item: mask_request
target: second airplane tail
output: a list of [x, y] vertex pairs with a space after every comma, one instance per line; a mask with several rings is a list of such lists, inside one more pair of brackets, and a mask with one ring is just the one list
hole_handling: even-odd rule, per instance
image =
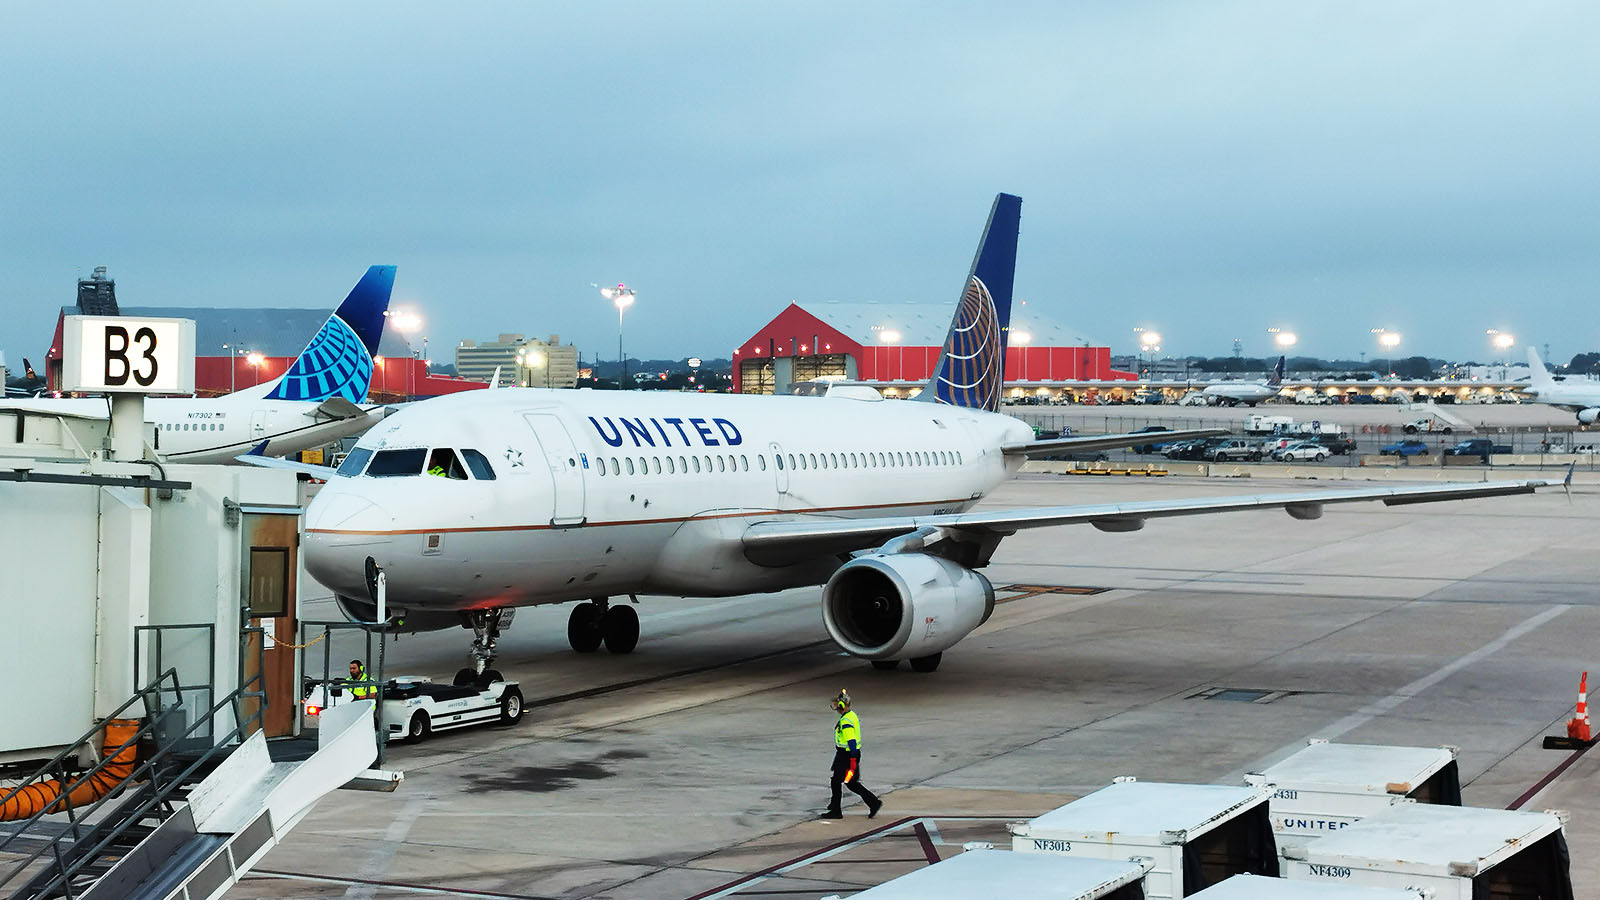
[[994, 412], [998, 410], [1002, 394], [1005, 352], [1008, 338], [1017, 247], [1020, 225], [1020, 197], [1004, 193], [997, 195], [933, 375], [918, 399]]
[[1281, 355], [1276, 364], [1272, 374], [1268, 379], [1266, 385], [1275, 387], [1281, 385], [1284, 376], [1286, 357]]
[[281, 378], [270, 384], [266, 399], [301, 401], [320, 401], [338, 396], [357, 404], [364, 400], [369, 389], [396, 272], [396, 266], [371, 266], [366, 273]]

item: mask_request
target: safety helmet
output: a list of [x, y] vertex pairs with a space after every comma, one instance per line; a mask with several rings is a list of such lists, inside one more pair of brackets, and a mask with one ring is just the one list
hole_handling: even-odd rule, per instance
[[850, 709], [851, 705], [851, 700], [846, 689], [841, 689], [832, 701], [831, 705], [840, 712]]

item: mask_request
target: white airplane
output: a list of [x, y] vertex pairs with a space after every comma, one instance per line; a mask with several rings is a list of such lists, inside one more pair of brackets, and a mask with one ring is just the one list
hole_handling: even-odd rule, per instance
[[374, 622], [380, 579], [386, 588], [390, 627], [417, 631], [462, 626], [474, 629], [473, 667], [457, 673], [459, 683], [500, 676], [491, 669], [496, 639], [516, 606], [578, 602], [568, 621], [569, 643], [577, 651], [630, 652], [640, 636], [634, 608], [608, 600], [642, 593], [715, 598], [822, 584], [822, 615], [830, 636], [846, 651], [887, 669], [907, 658], [918, 672], [936, 669], [942, 653], [984, 622], [994, 609], [994, 589], [981, 573], [1002, 538], [1021, 529], [1083, 522], [1109, 532], [1136, 531], [1150, 518], [1278, 507], [1297, 519], [1317, 519], [1326, 504], [1376, 499], [1393, 504], [1529, 493], [1543, 481], [1371, 487], [1264, 495], [969, 512], [1031, 456], [1148, 442], [1148, 433], [1035, 440], [1029, 424], [998, 413], [1021, 199], [1004, 193], [997, 198], [934, 375], [916, 401], [888, 401], [867, 386], [837, 387], [824, 398], [511, 388], [451, 395], [402, 410], [365, 434], [337, 471], [280, 460], [252, 460], [328, 479], [306, 512], [305, 565], [353, 621]]
[[1226, 383], [1209, 385], [1200, 394], [1211, 405], [1219, 404], [1233, 406], [1244, 403], [1253, 408], [1258, 403], [1276, 396], [1281, 389], [1286, 358], [1281, 355], [1272, 374], [1263, 382]]
[[[371, 266], [282, 377], [217, 398], [151, 398], [145, 401], [145, 421], [155, 425], [155, 450], [166, 461], [192, 463], [228, 463], [252, 448], [260, 454], [286, 454], [323, 446], [347, 436], [358, 435], [383, 418], [385, 407], [362, 404], [368, 390], [396, 271], [394, 266]], [[34, 399], [0, 402], [0, 409], [24, 409], [47, 415], [105, 418], [110, 412], [106, 398]]]
[[1531, 381], [1527, 386], [1518, 388], [1518, 392], [1531, 396], [1537, 402], [1575, 413], [1579, 423], [1586, 425], [1593, 424], [1600, 419], [1600, 382], [1579, 378], [1568, 379], [1563, 376], [1552, 376], [1542, 361], [1536, 349], [1530, 346], [1528, 350], [1530, 363]]

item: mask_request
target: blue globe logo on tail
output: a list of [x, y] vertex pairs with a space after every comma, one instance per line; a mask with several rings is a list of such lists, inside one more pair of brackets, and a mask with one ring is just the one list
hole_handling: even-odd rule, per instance
[[998, 412], [1003, 390], [1005, 353], [1008, 341], [1021, 203], [1020, 197], [1001, 193], [995, 199], [960, 300], [931, 379], [917, 399], [967, 408]]
[[269, 399], [301, 401], [306, 400], [324, 400], [338, 395], [357, 404], [365, 398], [372, 379], [373, 360], [354, 331], [336, 315], [328, 319], [310, 344], [285, 374], [275, 389], [267, 395]]
[[1001, 391], [1004, 344], [997, 314], [991, 293], [979, 278], [972, 276], [962, 297], [945, 346], [942, 362], [935, 374], [934, 393], [939, 402], [962, 407], [998, 411]]
[[320, 402], [337, 396], [358, 404], [365, 399], [372, 380], [374, 363], [395, 276], [395, 266], [372, 266], [269, 393], [267, 399]]

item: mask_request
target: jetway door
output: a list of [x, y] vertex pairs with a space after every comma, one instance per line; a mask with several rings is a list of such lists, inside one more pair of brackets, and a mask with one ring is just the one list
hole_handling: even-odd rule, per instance
[[[295, 734], [298, 699], [297, 655], [293, 647], [298, 633], [297, 584], [300, 508], [241, 507], [241, 591], [247, 626], [259, 626], [261, 632], [245, 632], [241, 660], [242, 682], [261, 670], [267, 700], [261, 723], [267, 737], [280, 737]], [[245, 716], [255, 711], [247, 706], [255, 701], [245, 698]]]
[[531, 413], [524, 416], [542, 449], [553, 484], [554, 503], [551, 524], [559, 526], [582, 525], [585, 521], [585, 490], [583, 469], [576, 446], [561, 419], [553, 414]]

